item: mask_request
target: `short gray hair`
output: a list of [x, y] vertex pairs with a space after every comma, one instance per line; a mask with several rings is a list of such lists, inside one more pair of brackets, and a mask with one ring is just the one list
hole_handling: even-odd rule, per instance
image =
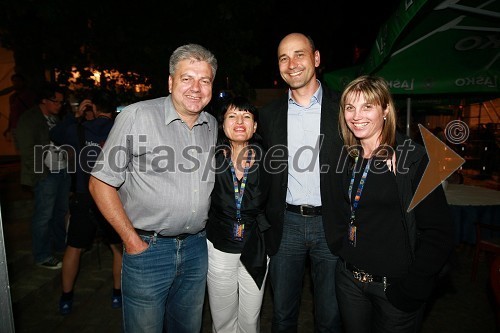
[[177, 66], [179, 62], [184, 60], [193, 59], [197, 61], [205, 61], [211, 66], [214, 78], [217, 70], [217, 61], [213, 53], [212, 53], [207, 49], [200, 45], [196, 44], [187, 44], [177, 48], [172, 54], [169, 61], [169, 74], [174, 75]]

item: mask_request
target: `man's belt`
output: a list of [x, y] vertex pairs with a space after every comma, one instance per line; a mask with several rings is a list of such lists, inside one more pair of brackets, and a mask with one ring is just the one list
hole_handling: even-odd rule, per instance
[[172, 239], [183, 240], [193, 234], [185, 233], [175, 236], [166, 236], [159, 234], [154, 231], [149, 231], [135, 228], [136, 232], [140, 235], [145, 236], [155, 236], [159, 238]]
[[286, 206], [286, 210], [304, 216], [321, 216], [322, 214], [322, 208], [321, 206], [301, 205], [292, 205], [287, 203]]

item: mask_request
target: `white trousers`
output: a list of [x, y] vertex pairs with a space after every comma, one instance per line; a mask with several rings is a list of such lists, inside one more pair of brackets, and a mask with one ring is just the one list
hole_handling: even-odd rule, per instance
[[251, 333], [260, 331], [260, 313], [265, 286], [265, 280], [260, 290], [244, 266], [240, 261], [240, 253], [227, 253], [216, 249], [211, 242], [207, 240], [208, 250], [208, 268], [207, 283], [210, 309], [213, 323], [212, 327], [214, 333], [231, 333], [240, 332]]

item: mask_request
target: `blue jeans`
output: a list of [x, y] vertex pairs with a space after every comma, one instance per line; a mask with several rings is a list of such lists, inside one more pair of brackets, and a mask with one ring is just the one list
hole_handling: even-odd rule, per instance
[[71, 176], [64, 170], [48, 174], [47, 177], [37, 182], [34, 187], [34, 211], [32, 219], [32, 240], [33, 252], [35, 263], [41, 263], [49, 259], [53, 254], [53, 250], [60, 252], [64, 252], [66, 236], [65, 217], [69, 208], [69, 194], [71, 183]]
[[306, 217], [286, 211], [284, 221], [283, 234], [278, 252], [271, 257], [270, 266], [271, 283], [274, 297], [274, 307], [272, 327], [272, 332], [297, 332], [297, 326], [306, 260], [309, 255], [311, 262], [311, 274], [314, 291], [315, 332], [341, 332], [341, 324], [335, 289], [335, 269], [338, 257], [332, 254], [328, 248], [324, 232], [322, 217]]
[[132, 255], [124, 253], [122, 268], [122, 284], [124, 332], [129, 333], [145, 332], [150, 333], [162, 333], [164, 328], [167, 332], [186, 333], [201, 332], [202, 316], [208, 266], [207, 246], [205, 230], [181, 240], [174, 238], [161, 238], [154, 236], [142, 236], [140, 237], [150, 245], [144, 252]]
[[336, 279], [338, 299], [342, 315], [343, 322], [346, 333], [382, 332], [387, 333], [415, 333], [420, 331], [422, 321], [424, 312], [424, 305], [417, 311], [408, 313], [398, 309], [389, 302], [385, 294], [384, 285], [378, 282], [360, 282], [353, 277], [353, 273], [346, 269], [344, 261], [340, 259], [336, 270]]

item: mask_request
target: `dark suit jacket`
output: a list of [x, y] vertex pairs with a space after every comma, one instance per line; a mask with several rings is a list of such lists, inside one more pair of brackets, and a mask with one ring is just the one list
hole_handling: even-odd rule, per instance
[[[21, 184], [27, 186], [34, 187], [38, 181], [47, 177], [49, 170], [44, 163], [44, 158], [43, 154], [46, 149], [34, 149], [35, 146], [46, 147], [50, 146], [49, 129], [47, 120], [38, 105], [22, 113], [17, 126], [17, 137], [21, 159]], [[38, 168], [44, 172], [35, 172], [34, 165]]]
[[[267, 250], [269, 255], [273, 255], [278, 251], [282, 237], [288, 177], [287, 121], [288, 101], [288, 91], [284, 96], [272, 103], [262, 108], [259, 114], [258, 132], [262, 136], [267, 153], [264, 160], [266, 172], [270, 183], [268, 199], [265, 210], [267, 218], [271, 225], [270, 229], [265, 233]], [[330, 251], [334, 242], [332, 221], [334, 196], [338, 195], [332, 189], [334, 182], [333, 177], [340, 154], [342, 143], [338, 128], [339, 96], [322, 84], [323, 90], [321, 112], [320, 132], [323, 136], [319, 159], [321, 174], [320, 180], [323, 224]]]

